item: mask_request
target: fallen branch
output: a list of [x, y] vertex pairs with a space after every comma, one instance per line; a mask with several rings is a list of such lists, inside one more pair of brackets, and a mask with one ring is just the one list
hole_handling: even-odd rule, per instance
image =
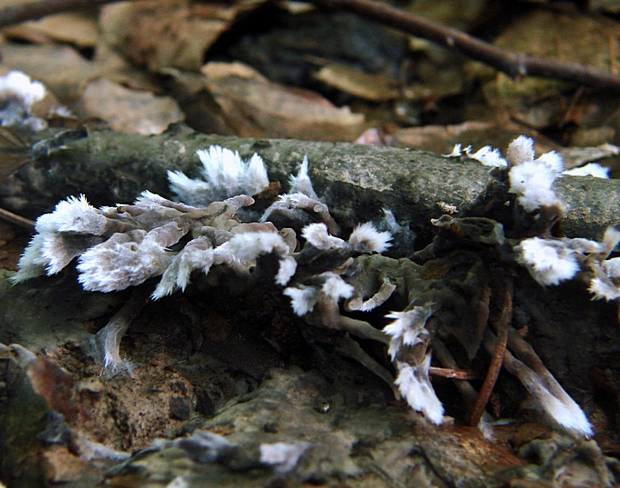
[[347, 11], [413, 35], [429, 40], [447, 48], [459, 51], [472, 59], [482, 62], [514, 78], [522, 76], [536, 76], [575, 83], [589, 87], [620, 92], [620, 76], [595, 68], [576, 63], [526, 55], [498, 47], [469, 35], [460, 30], [445, 26], [385, 4], [370, 0], [309, 0], [314, 4], [320, 7]]
[[[171, 196], [166, 170], [179, 170], [195, 176], [199, 161], [195, 151], [217, 144], [239, 152], [246, 158], [257, 152], [266, 162], [271, 182], [278, 180], [286, 191], [289, 187], [288, 176], [298, 171], [304, 155], [308, 156], [313, 182], [343, 229], [352, 229], [357, 223], [383, 217], [383, 208], [391, 208], [398, 221], [408, 221], [410, 228], [419, 235], [415, 244], [421, 248], [432, 239], [435, 230], [428, 222], [443, 215], [441, 202], [461, 209], [480, 195], [489, 180], [488, 168], [476, 162], [443, 157], [423, 151], [306, 141], [253, 139], [196, 133], [182, 124], [161, 135], [145, 136], [89, 130], [86, 137], [66, 143], [63, 151], [40, 151], [30, 153], [30, 161], [12, 174], [0, 188], [0, 206], [25, 217], [34, 219], [41, 214], [52, 211], [58, 202], [70, 195], [85, 194], [94, 206], [131, 202], [146, 188], [165, 197]], [[600, 239], [608, 225], [620, 227], [620, 186], [616, 180], [565, 176], [554, 184], [559, 197], [572, 206], [562, 224], [567, 235]], [[34, 146], [44, 148], [61, 131], [48, 130], [45, 138]]]

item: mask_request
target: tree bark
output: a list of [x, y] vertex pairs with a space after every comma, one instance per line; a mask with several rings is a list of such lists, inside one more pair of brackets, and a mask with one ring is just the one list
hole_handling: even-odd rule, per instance
[[[428, 221], [443, 214], [440, 202], [459, 207], [471, 202], [481, 193], [490, 179], [489, 169], [473, 161], [463, 161], [413, 149], [382, 148], [344, 143], [311, 142], [294, 140], [252, 139], [196, 133], [184, 125], [177, 125], [162, 135], [148, 136], [121, 134], [105, 130], [89, 130], [86, 138], [69, 143], [60, 149], [45, 150], [47, 141], [39, 142], [36, 151], [30, 150], [30, 160], [8, 178], [0, 188], [0, 205], [25, 217], [34, 218], [53, 209], [56, 203], [70, 195], [85, 194], [95, 206], [132, 202], [144, 189], [170, 197], [166, 170], [180, 170], [195, 178], [198, 174], [199, 161], [195, 151], [216, 144], [238, 151], [244, 159], [256, 152], [265, 160], [271, 181], [280, 181], [284, 191], [288, 190], [288, 177], [297, 170], [305, 154], [310, 161], [310, 175], [318, 194], [324, 197], [333, 214], [346, 231], [359, 223], [380, 216], [383, 208], [391, 209], [399, 221], [408, 221], [423, 243], [434, 233]], [[563, 224], [568, 236], [599, 238], [609, 225], [619, 226], [620, 186], [617, 181], [586, 177], [566, 177], [555, 182], [558, 194], [571, 208]], [[45, 135], [52, 138], [54, 132]]]

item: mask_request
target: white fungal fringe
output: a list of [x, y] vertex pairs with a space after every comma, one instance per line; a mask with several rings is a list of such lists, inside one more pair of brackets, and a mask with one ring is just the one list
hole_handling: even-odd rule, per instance
[[115, 291], [138, 285], [150, 278], [162, 274], [169, 265], [172, 256], [166, 253], [164, 245], [159, 242], [156, 235], [140, 230], [136, 230], [126, 234], [116, 233], [105, 242], [91, 248], [80, 256], [77, 267], [79, 273], [78, 280], [85, 290], [92, 291], [108, 292]]
[[365, 253], [382, 253], [392, 245], [388, 242], [393, 238], [389, 232], [379, 232], [372, 223], [368, 222], [359, 225], [355, 228], [349, 238], [348, 242], [352, 248], [358, 252]]
[[11, 279], [14, 283], [45, 274], [51, 275], [59, 272], [90, 246], [97, 243], [96, 240], [75, 238], [80, 235], [101, 236], [107, 227], [107, 220], [100, 211], [89, 205], [84, 194], [78, 198], [71, 196], [56, 205], [54, 212], [42, 215], [36, 220], [35, 229], [38, 233], [33, 238], [18, 262], [19, 272]]
[[470, 158], [475, 160], [481, 163], [482, 165], [492, 167], [506, 167], [507, 163], [505, 159], [501, 157], [500, 151], [489, 146], [485, 146], [480, 149], [474, 153], [471, 152], [471, 146], [468, 146], [465, 150], [466, 155]]
[[0, 77], [0, 99], [5, 100], [12, 98], [16, 98], [22, 101], [26, 108], [30, 109], [33, 104], [43, 99], [47, 92], [43, 84], [37, 81], [31, 81], [29, 76], [22, 72], [13, 70], [8, 72], [6, 75]]
[[602, 166], [597, 163], [588, 163], [582, 166], [563, 171], [562, 174], [566, 175], [575, 176], [589, 176], [601, 178], [609, 178], [610, 168]]
[[510, 144], [507, 152], [510, 163], [509, 178], [510, 185], [509, 192], [518, 195], [517, 200], [527, 212], [532, 212], [542, 207], [556, 207], [564, 210], [564, 205], [556, 195], [552, 187], [555, 180], [563, 170], [563, 164], [561, 156], [553, 151], [544, 154], [534, 160], [533, 140], [521, 135]]
[[428, 372], [430, 368], [431, 357], [429, 352], [418, 366], [413, 367], [405, 363], [397, 362], [398, 375], [395, 382], [398, 387], [401, 394], [405, 399], [411, 408], [424, 414], [427, 419], [436, 424], [442, 424], [443, 420], [444, 409], [431, 384]]
[[413, 346], [421, 341], [420, 336], [428, 320], [435, 311], [435, 307], [433, 303], [416, 306], [409, 311], [399, 312], [392, 312], [385, 317], [394, 320], [383, 328], [383, 331], [390, 336], [390, 343], [388, 352], [393, 362], [396, 358], [398, 353], [402, 346]]
[[307, 155], [305, 155], [297, 176], [291, 175], [289, 179], [291, 187], [289, 191], [290, 194], [299, 193], [303, 194], [315, 200], [320, 200], [316, 193], [309, 177], [308, 170], [309, 165]]
[[205, 150], [198, 150], [197, 154], [202, 164], [201, 176], [203, 180], [190, 178], [179, 171], [168, 171], [171, 190], [179, 200], [192, 205], [204, 206], [211, 202], [242, 194], [253, 195], [263, 190], [269, 183], [266, 169], [262, 159], [258, 154], [254, 154], [247, 161], [243, 161], [238, 152], [234, 152], [228, 149], [214, 145]]
[[511, 369], [517, 376], [521, 382], [538, 402], [538, 405], [549, 415], [552, 420], [565, 429], [590, 438], [593, 434], [592, 427], [583, 411], [575, 401], [569, 396], [555, 379], [549, 373], [542, 375], [535, 372], [518, 360], [513, 357]]
[[71, 196], [57, 204], [53, 213], [43, 215], [38, 218], [35, 224], [35, 230], [40, 233], [57, 233], [61, 232], [72, 233], [81, 233], [101, 236], [105, 230], [107, 219], [96, 208], [91, 206], [84, 195], [80, 195], [78, 198]]
[[299, 316], [303, 316], [312, 311], [318, 300], [320, 295], [320, 290], [310, 286], [302, 285], [294, 287], [288, 287], [284, 289], [283, 294], [291, 298], [291, 305], [295, 314]]
[[340, 249], [345, 247], [346, 245], [345, 241], [337, 237], [329, 235], [327, 227], [324, 223], [315, 223], [305, 226], [302, 230], [302, 236], [306, 239], [308, 243], [320, 250], [335, 249]]
[[576, 253], [572, 250], [568, 248], [564, 242], [539, 238], [524, 239], [515, 249], [518, 255], [518, 260], [529, 270], [531, 275], [542, 285], [556, 285], [563, 281], [573, 278], [580, 269]]
[[206, 275], [213, 264], [214, 258], [213, 247], [210, 241], [204, 237], [198, 237], [190, 242], [173, 258], [152, 295], [152, 299], [156, 300], [171, 294], [178, 289], [184, 291], [186, 287], [190, 282], [190, 277], [193, 270], [201, 269]]
[[342, 299], [346, 299], [351, 297], [355, 290], [353, 286], [345, 282], [339, 275], [332, 273], [323, 273], [321, 276], [326, 278], [324, 283], [321, 289], [322, 293], [336, 302], [338, 302]]
[[513, 166], [520, 164], [524, 162], [534, 160], [535, 153], [534, 150], [534, 140], [524, 135], [521, 135], [511, 142], [508, 147], [506, 154], [507, 159], [510, 165]]

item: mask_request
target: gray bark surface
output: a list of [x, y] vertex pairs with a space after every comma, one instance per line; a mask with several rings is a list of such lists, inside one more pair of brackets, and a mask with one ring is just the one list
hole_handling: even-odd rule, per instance
[[[407, 221], [425, 242], [433, 233], [428, 219], [439, 217], [443, 212], [437, 203], [443, 202], [460, 207], [475, 200], [490, 179], [489, 169], [473, 161], [463, 161], [417, 150], [383, 148], [343, 143], [332, 143], [285, 140], [250, 139], [197, 133], [183, 125], [178, 125], [161, 135], [145, 137], [91, 129], [87, 138], [67, 144], [64, 148], [35, 157], [8, 178], [0, 188], [0, 203], [4, 207], [31, 218], [52, 210], [57, 202], [69, 195], [85, 194], [94, 205], [107, 205], [132, 202], [144, 189], [169, 197], [166, 171], [178, 169], [196, 177], [199, 163], [196, 151], [216, 144], [238, 151], [244, 159], [256, 152], [265, 160], [271, 181], [280, 181], [285, 192], [288, 188], [287, 177], [296, 170], [307, 153], [310, 164], [310, 175], [318, 194], [324, 197], [333, 214], [346, 230], [365, 220], [380, 216], [382, 208], [391, 208], [399, 221]], [[567, 235], [599, 238], [608, 225], [620, 225], [617, 209], [620, 201], [620, 186], [617, 181], [593, 178], [567, 176], [556, 182], [557, 194], [572, 207], [563, 225]]]

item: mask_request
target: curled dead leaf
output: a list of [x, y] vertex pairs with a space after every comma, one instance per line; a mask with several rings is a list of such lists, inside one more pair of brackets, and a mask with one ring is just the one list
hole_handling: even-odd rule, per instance
[[108, 122], [113, 129], [119, 132], [142, 134], [158, 134], [162, 132], [172, 123], [182, 121], [184, 117], [176, 102], [171, 97], [159, 97], [150, 92], [131, 90], [109, 80], [102, 78], [89, 83], [84, 90], [83, 99], [86, 110], [91, 116], [100, 118]]
[[137, 65], [146, 66], [150, 72], [158, 72], [167, 67], [196, 71], [204, 64], [205, 53], [212, 45], [229, 27], [239, 13], [255, 8], [261, 2], [250, 2], [241, 4], [213, 5], [190, 4], [188, 0], [157, 0], [134, 3], [126, 2], [119, 4], [105, 6], [102, 10], [100, 22], [104, 42], [116, 49]]
[[348, 107], [338, 108], [322, 97], [311, 91], [290, 88], [270, 81], [248, 66], [237, 62], [233, 63], [210, 62], [201, 69], [206, 78], [206, 85], [224, 115], [224, 119], [237, 135], [245, 137], [274, 137], [293, 138], [305, 140], [352, 141], [364, 130], [364, 115], [352, 113]]

